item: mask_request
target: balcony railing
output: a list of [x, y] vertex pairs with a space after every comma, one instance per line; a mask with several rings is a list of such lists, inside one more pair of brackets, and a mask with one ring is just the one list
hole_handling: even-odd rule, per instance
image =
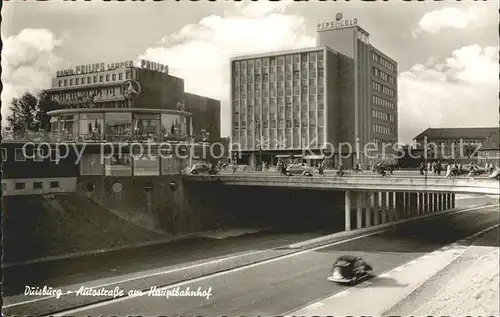
[[85, 142], [94, 143], [108, 142], [125, 143], [130, 143], [134, 142], [143, 143], [152, 143], [167, 142], [171, 143], [180, 142], [186, 142], [197, 143], [203, 140], [208, 143], [203, 137], [197, 135], [193, 136], [181, 135], [165, 135], [145, 134], [123, 135], [117, 135], [109, 134], [105, 135], [97, 133], [81, 134], [80, 135], [61, 132], [31, 132], [15, 133], [8, 131], [4, 131], [2, 134], [2, 140], [5, 141], [25, 143], [26, 142], [51, 142], [55, 143], [70, 142], [81, 143]]

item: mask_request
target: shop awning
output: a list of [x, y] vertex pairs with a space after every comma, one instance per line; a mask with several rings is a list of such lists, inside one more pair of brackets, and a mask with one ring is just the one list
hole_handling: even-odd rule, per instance
[[[290, 158], [290, 154], [279, 154], [274, 157], [278, 158]], [[293, 155], [294, 158], [302, 158], [302, 155]]]
[[323, 155], [309, 155], [305, 156], [305, 159], [308, 160], [318, 160], [323, 159], [326, 157]]

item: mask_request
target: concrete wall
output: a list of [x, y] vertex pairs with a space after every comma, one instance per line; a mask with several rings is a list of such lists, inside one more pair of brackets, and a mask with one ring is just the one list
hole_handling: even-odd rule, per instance
[[[206, 183], [187, 180], [182, 181], [178, 176], [138, 177], [116, 177], [87, 176], [79, 178], [78, 193], [86, 196], [120, 217], [138, 226], [161, 233], [180, 235], [223, 227], [262, 226], [283, 227], [300, 225], [307, 222], [313, 222], [328, 229], [342, 230], [344, 223], [344, 193], [340, 191], [331, 191], [296, 189], [229, 186], [212, 182]], [[178, 187], [173, 191], [169, 185], [173, 180]], [[144, 187], [149, 182], [153, 189], [146, 191]]]

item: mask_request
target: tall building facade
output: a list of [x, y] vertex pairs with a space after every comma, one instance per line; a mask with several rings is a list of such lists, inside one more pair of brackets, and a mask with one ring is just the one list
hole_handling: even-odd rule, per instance
[[[352, 155], [341, 162], [348, 167], [358, 161], [367, 162], [384, 159], [372, 146], [370, 156], [364, 155], [364, 145], [373, 142], [379, 146], [383, 143], [396, 143], [398, 138], [397, 93], [397, 63], [369, 43], [369, 34], [357, 25], [357, 20], [343, 20], [337, 16], [337, 21], [318, 24], [317, 47], [298, 50], [237, 57], [231, 60], [231, 79], [232, 143], [243, 152], [243, 163], [257, 164], [261, 161], [273, 162], [276, 156], [301, 155], [304, 159], [330, 157], [333, 164], [338, 164], [341, 153], [343, 157], [348, 150]], [[385, 153], [390, 154], [392, 149], [387, 148]], [[340, 145], [347, 142], [350, 146]]]
[[349, 20], [342, 20], [342, 15], [337, 15], [336, 21], [318, 24], [317, 44], [327, 46], [338, 52], [347, 56], [353, 60], [354, 94], [354, 137], [362, 145], [369, 142], [394, 144], [398, 141], [397, 64], [394, 60], [375, 47], [370, 44], [370, 34], [357, 24], [357, 19]]

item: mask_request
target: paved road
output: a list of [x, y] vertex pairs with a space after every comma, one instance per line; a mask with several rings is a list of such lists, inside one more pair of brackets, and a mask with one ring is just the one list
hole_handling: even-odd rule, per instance
[[330, 272], [332, 263], [339, 255], [346, 254], [360, 255], [373, 264], [376, 274], [390, 270], [450, 243], [498, 223], [499, 215], [496, 206], [484, 209], [447, 216], [427, 219], [420, 222], [409, 223], [399, 228], [382, 233], [340, 243], [313, 251], [309, 251], [252, 266], [226, 272], [180, 285], [181, 291], [188, 286], [193, 289], [200, 287], [205, 290], [211, 287], [213, 296], [209, 299], [197, 297], [150, 297], [146, 296], [121, 299], [67, 313], [74, 316], [101, 315], [129, 315], [133, 314], [149, 316], [164, 315], [203, 315], [208, 316], [225, 315], [229, 316], [242, 315], [280, 315], [344, 290], [346, 288], [329, 282], [325, 279]]
[[[265, 231], [249, 235], [220, 239], [214, 239], [198, 237], [161, 244], [115, 253], [111, 257], [104, 256], [95, 259], [91, 258], [49, 262], [26, 266], [3, 268], [4, 277], [3, 296], [11, 296], [23, 292], [25, 285], [40, 286], [48, 285], [55, 287], [83, 283], [90, 281], [154, 269], [231, 254], [238, 250], [238, 252], [279, 247], [292, 243], [314, 238], [333, 232], [339, 228], [332, 228], [332, 230], [317, 230], [309, 232], [296, 230], [291, 232]], [[18, 299], [22, 302], [22, 296]]]

